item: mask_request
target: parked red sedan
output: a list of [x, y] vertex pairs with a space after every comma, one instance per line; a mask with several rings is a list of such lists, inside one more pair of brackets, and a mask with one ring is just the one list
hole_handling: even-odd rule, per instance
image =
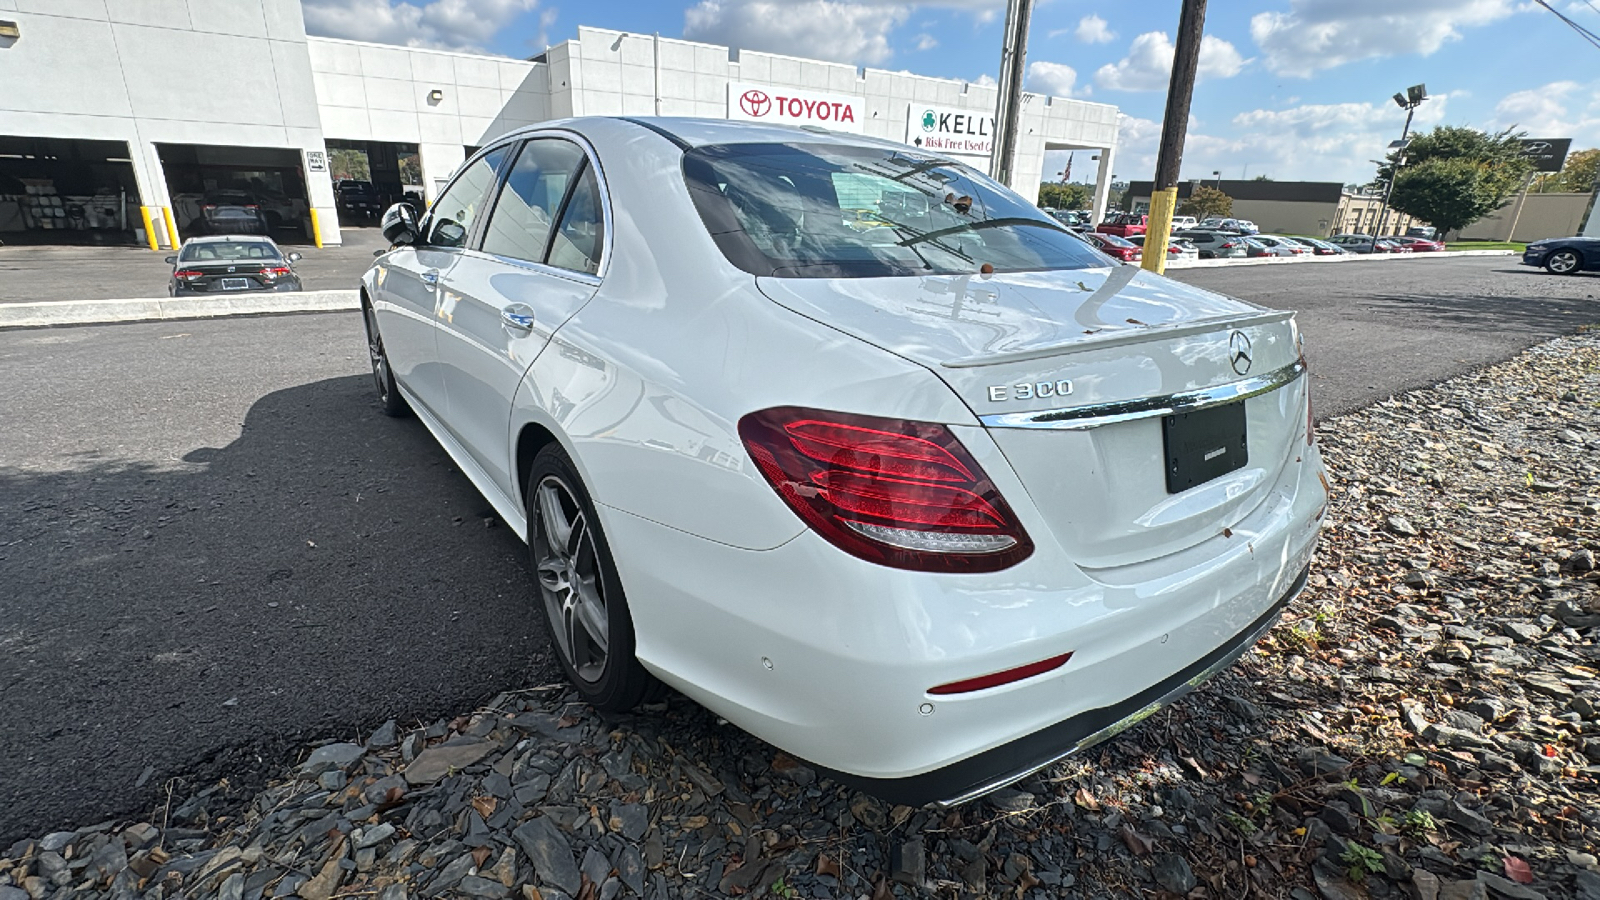
[[1433, 252], [1446, 250], [1446, 245], [1442, 242], [1419, 237], [1407, 236], [1397, 236], [1391, 239], [1408, 247], [1415, 252]]
[[1142, 259], [1142, 249], [1137, 245], [1119, 236], [1093, 232], [1076, 235], [1108, 255], [1125, 263], [1137, 262]]

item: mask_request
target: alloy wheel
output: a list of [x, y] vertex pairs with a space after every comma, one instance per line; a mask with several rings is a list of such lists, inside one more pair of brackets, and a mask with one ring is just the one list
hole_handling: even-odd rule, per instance
[[1576, 255], [1570, 251], [1559, 251], [1551, 256], [1547, 262], [1547, 266], [1551, 272], [1558, 274], [1570, 274], [1578, 268], [1578, 260]]
[[591, 683], [597, 682], [605, 675], [610, 643], [610, 623], [601, 562], [590, 523], [572, 488], [560, 476], [546, 475], [535, 488], [536, 522], [534, 549], [535, 566], [547, 618], [559, 652], [579, 678]]

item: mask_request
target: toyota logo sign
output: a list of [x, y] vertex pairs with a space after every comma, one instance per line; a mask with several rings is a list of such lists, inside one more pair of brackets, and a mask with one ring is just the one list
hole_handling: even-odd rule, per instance
[[764, 91], [752, 89], [744, 92], [739, 99], [740, 108], [745, 114], [754, 117], [763, 117], [771, 110], [771, 99]]

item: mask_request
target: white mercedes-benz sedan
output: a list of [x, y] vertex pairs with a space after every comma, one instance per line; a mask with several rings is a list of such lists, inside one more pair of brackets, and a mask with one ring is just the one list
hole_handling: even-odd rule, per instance
[[546, 620], [555, 650], [578, 692], [598, 708], [630, 708], [661, 682], [843, 782], [898, 803], [960, 802], [1009, 783], [1128, 727], [1230, 663], [1252, 645], [1303, 586], [1328, 497], [1294, 317], [1115, 264], [1024, 199], [969, 167], [906, 145], [852, 135], [709, 120], [586, 118], [547, 123], [502, 137], [469, 158], [420, 222], [405, 205], [389, 210], [382, 227], [392, 246], [363, 277], [361, 295], [378, 398], [387, 413], [414, 412], [510, 526], [526, 537], [538, 587], [528, 610]]

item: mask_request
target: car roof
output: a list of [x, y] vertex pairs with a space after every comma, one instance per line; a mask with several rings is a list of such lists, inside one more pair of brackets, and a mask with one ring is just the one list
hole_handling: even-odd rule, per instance
[[906, 150], [907, 144], [850, 132], [837, 131], [819, 127], [779, 125], [721, 119], [685, 117], [580, 117], [557, 123], [545, 123], [544, 127], [560, 124], [582, 133], [585, 123], [600, 119], [620, 120], [634, 123], [650, 129], [690, 147], [737, 143], [787, 143], [802, 142], [858, 146], [864, 144]]
[[196, 244], [249, 241], [253, 242], [274, 243], [271, 238], [259, 235], [213, 235], [209, 236], [200, 236], [189, 238], [184, 244]]

